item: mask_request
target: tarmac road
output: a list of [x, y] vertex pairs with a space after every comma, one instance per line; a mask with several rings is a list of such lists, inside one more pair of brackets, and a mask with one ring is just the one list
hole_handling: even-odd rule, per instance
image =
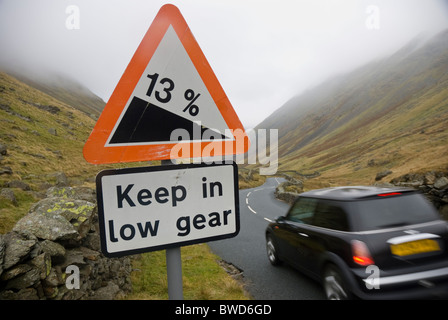
[[275, 187], [285, 180], [278, 178], [268, 178], [265, 184], [256, 188], [240, 190], [239, 195], [240, 199], [240, 232], [236, 237], [208, 243], [213, 252], [229, 263], [242, 270], [246, 284], [246, 288], [255, 300], [311, 300], [325, 299], [322, 287], [316, 282], [285, 264], [275, 267], [270, 264], [266, 256], [265, 241], [265, 230], [270, 220], [274, 220], [277, 216], [286, 214], [289, 205], [284, 202], [277, 200], [274, 196]]

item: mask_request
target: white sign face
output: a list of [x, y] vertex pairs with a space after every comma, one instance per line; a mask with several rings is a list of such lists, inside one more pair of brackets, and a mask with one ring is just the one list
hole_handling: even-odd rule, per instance
[[239, 233], [238, 173], [236, 163], [231, 164], [205, 165], [178, 165], [155, 167], [132, 168], [102, 171], [98, 175], [96, 181], [102, 252], [107, 256], [112, 257], [157, 250], [233, 237]]
[[[174, 128], [181, 128], [191, 133], [195, 126], [211, 129], [223, 134], [230, 132], [224, 119], [175, 31], [170, 25], [166, 33], [142, 75], [126, 105], [109, 138], [106, 146], [141, 145], [169, 143], [177, 143], [178, 141], [170, 141], [170, 135]], [[151, 124], [151, 119], [164, 119], [163, 123], [157, 128], [158, 120]], [[232, 134], [224, 139], [233, 139]], [[166, 125], [171, 123], [174, 127]]]

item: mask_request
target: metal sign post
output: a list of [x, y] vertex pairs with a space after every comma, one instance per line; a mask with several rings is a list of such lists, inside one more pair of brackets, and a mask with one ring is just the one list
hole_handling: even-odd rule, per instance
[[182, 273], [181, 250], [180, 246], [175, 248], [166, 249], [166, 257], [167, 273], [168, 291], [168, 295], [170, 300], [183, 300], [183, 288]]
[[[183, 289], [182, 270], [181, 251], [181, 247], [174, 247], [176, 248], [166, 249], [166, 259], [167, 275], [168, 291], [168, 295], [170, 300], [183, 300]], [[174, 165], [171, 160], [162, 160], [160, 165]]]

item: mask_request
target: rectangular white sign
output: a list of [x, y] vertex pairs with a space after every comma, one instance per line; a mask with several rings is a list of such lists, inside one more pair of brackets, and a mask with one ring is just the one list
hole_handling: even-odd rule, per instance
[[96, 179], [99, 221], [100, 225], [102, 251], [106, 256], [113, 257], [151, 251], [233, 237], [239, 233], [239, 209], [237, 164], [191, 164], [106, 170], [99, 173]]

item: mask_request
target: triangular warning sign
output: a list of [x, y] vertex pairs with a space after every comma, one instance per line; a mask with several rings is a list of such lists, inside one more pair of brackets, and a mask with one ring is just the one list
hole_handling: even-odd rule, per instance
[[209, 64], [179, 10], [174, 5], [164, 5], [158, 13], [139, 46], [111, 96], [84, 147], [83, 153], [86, 160], [94, 164], [156, 160], [180, 158], [192, 158], [245, 153], [249, 147], [249, 142], [241, 123]]

